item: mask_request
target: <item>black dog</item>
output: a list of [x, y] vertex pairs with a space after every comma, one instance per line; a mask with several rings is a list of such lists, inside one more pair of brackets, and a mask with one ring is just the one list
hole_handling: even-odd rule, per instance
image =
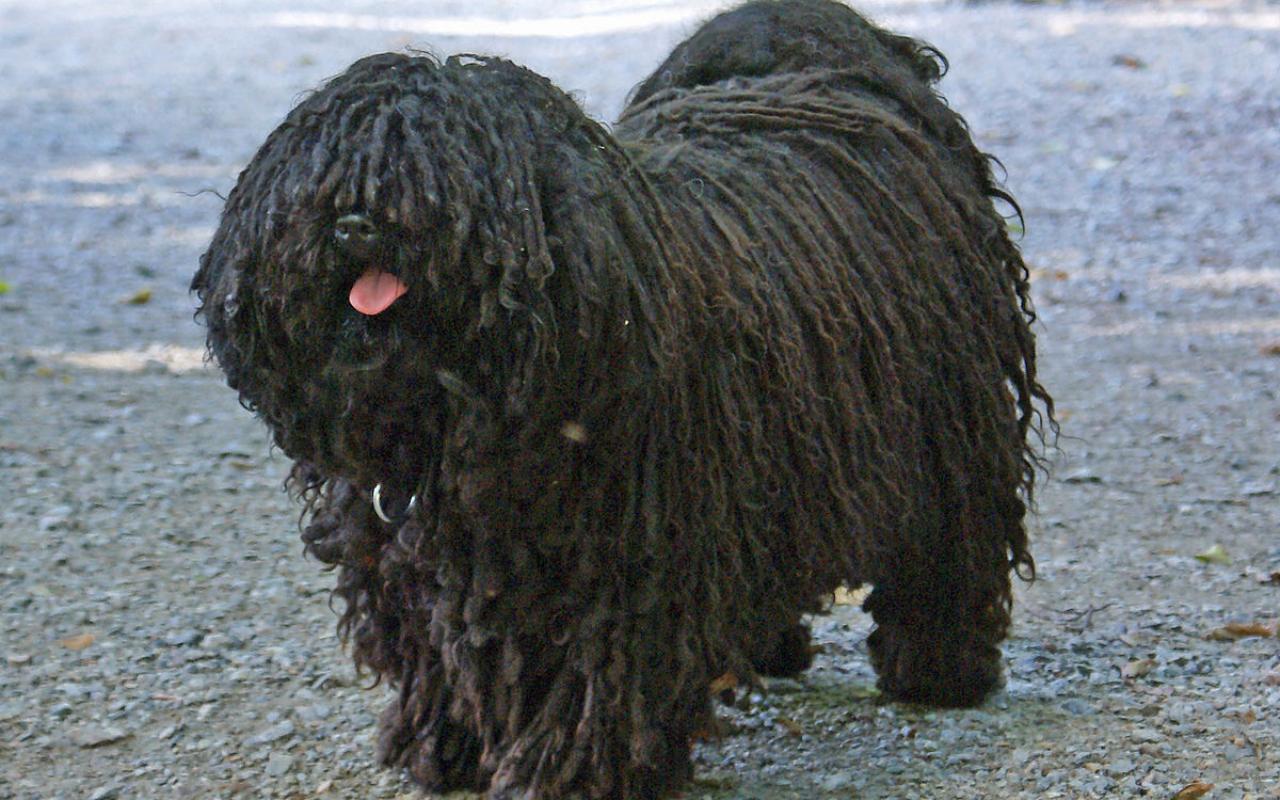
[[1010, 571], [1032, 572], [1023, 521], [1037, 460], [1030, 440], [1053, 403], [1037, 381], [1027, 270], [991, 200], [1003, 197], [961, 120], [934, 93], [942, 56], [826, 0], [763, 0], [718, 16], [687, 41], [643, 84], [611, 134], [545, 79], [501, 59], [384, 54], [363, 59], [293, 109], [241, 174], [195, 280], [211, 351], [234, 387], [296, 464], [291, 485], [312, 511], [304, 536], [310, 553], [337, 567], [342, 624], [358, 660], [400, 689], [382, 721], [381, 756], [433, 790], [472, 787], [498, 797], [656, 798], [690, 777], [690, 737], [711, 722], [710, 686], [722, 675], [795, 674], [812, 658], [803, 614], [821, 611], [839, 585], [874, 584], [867, 606], [879, 626], [868, 642], [882, 690], [892, 698], [946, 705], [976, 704], [1001, 680], [999, 647], [1010, 621]]

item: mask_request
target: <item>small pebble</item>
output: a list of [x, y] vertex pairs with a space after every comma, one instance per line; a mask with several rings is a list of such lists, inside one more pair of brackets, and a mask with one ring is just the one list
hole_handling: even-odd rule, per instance
[[119, 728], [94, 724], [88, 724], [75, 729], [70, 733], [69, 737], [76, 746], [86, 749], [94, 748], [111, 744], [121, 741], [129, 737], [129, 733]]
[[271, 755], [268, 760], [265, 770], [266, 775], [277, 778], [288, 772], [294, 764], [295, 758], [289, 755], [276, 753]]
[[292, 722], [285, 720], [266, 729], [265, 729], [245, 740], [245, 744], [251, 746], [265, 744], [277, 741], [286, 737], [294, 733], [295, 727]]

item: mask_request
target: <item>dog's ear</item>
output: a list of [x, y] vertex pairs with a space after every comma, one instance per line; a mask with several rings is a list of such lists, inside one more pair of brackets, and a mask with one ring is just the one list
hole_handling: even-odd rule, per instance
[[[467, 371], [456, 375], [508, 411], [518, 413], [547, 392], [547, 382], [570, 376], [586, 396], [626, 379], [623, 373], [648, 369], [662, 349], [653, 337], [670, 326], [654, 324], [661, 311], [667, 255], [649, 188], [611, 134], [545, 78], [508, 62], [492, 59], [476, 63], [447, 62], [443, 69], [471, 70], [455, 81], [480, 83], [447, 112], [465, 116], [467, 125], [446, 125], [432, 119], [435, 166], [448, 168], [434, 180], [442, 189], [441, 219], [448, 220], [448, 243], [438, 244], [444, 278], [435, 290], [439, 304], [452, 304], [441, 321], [465, 351]], [[460, 279], [470, 285], [465, 301], [457, 297]]]

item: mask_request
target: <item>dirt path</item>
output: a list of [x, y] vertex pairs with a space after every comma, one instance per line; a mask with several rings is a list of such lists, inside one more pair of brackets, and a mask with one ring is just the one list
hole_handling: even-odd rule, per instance
[[[0, 563], [0, 798], [412, 797], [399, 776], [373, 768], [371, 730], [385, 690], [363, 690], [337, 645], [325, 595], [332, 579], [302, 557], [290, 507], [278, 490], [285, 464], [268, 455], [265, 434], [201, 361], [186, 285], [215, 222], [221, 192], [298, 94], [367, 52], [412, 46], [504, 53], [549, 75], [604, 118], [708, 4], [600, 2], [347, 3], [335, 16], [292, 2], [97, 2], [0, 0]], [[944, 89], [986, 148], [1000, 155], [1028, 220], [1024, 249], [1036, 271], [1046, 383], [1057, 397], [1067, 435], [1033, 529], [1040, 580], [1021, 593], [1005, 691], [979, 711], [943, 712], [876, 704], [865, 653], [866, 618], [848, 605], [816, 623], [826, 651], [802, 682], [779, 682], [749, 710], [732, 714], [733, 733], [701, 748], [695, 798], [940, 798], [1169, 797], [1195, 781], [1216, 784], [1208, 798], [1280, 797], [1280, 639], [1274, 635], [1280, 616], [1280, 5], [1273, 4], [959, 5], [879, 3], [868, 7], [879, 20], [937, 43], [953, 61]]]

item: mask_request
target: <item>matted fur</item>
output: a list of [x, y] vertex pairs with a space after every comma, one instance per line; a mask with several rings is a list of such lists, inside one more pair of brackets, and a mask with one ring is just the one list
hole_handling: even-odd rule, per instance
[[[948, 705], [974, 704], [999, 682], [999, 647], [1010, 621], [1010, 570], [1033, 570], [1023, 523], [1037, 462], [1029, 438], [1053, 403], [1038, 384], [1027, 271], [991, 201], [1002, 197], [963, 123], [933, 92], [944, 62], [930, 47], [877, 29], [846, 7], [824, 0], [752, 3], [708, 22], [641, 86], [611, 134], [544, 78], [501, 59], [384, 54], [363, 59], [295, 107], [242, 173], [194, 281], [213, 356], [295, 465], [292, 488], [308, 502], [307, 551], [337, 568], [342, 627], [358, 661], [400, 690], [381, 722], [381, 758], [435, 790], [471, 786], [495, 797], [658, 797], [690, 776], [689, 737], [710, 724], [709, 686], [718, 675], [793, 674], [810, 660], [802, 614], [823, 610], [837, 586], [873, 583], [871, 657], [889, 697]], [[410, 290], [384, 313], [365, 318], [345, 298], [371, 261], [397, 273]], [[354, 258], [334, 244], [335, 220], [356, 212], [376, 222], [383, 247]], [[380, 483], [395, 509], [418, 497], [413, 513], [389, 525], [372, 514], [369, 493]]]

